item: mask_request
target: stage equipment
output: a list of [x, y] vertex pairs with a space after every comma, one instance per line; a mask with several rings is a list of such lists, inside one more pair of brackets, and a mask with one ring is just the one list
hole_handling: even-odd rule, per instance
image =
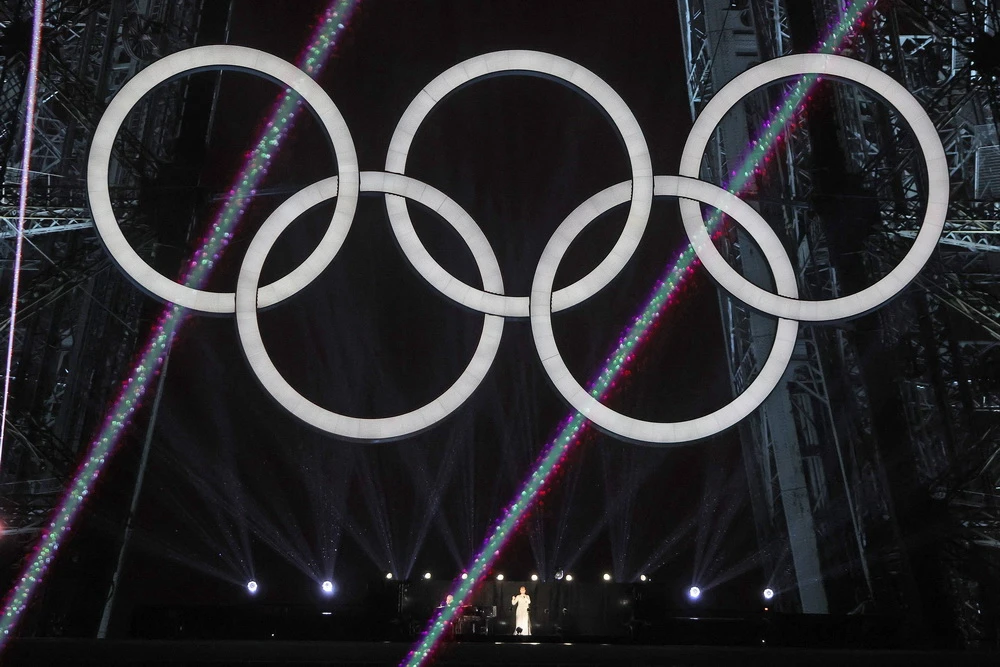
[[[88, 169], [88, 186], [96, 227], [113, 258], [139, 285], [160, 298], [205, 312], [235, 312], [240, 341], [251, 368], [267, 392], [301, 421], [344, 439], [370, 441], [398, 439], [431, 427], [459, 407], [481, 383], [496, 357], [505, 317], [529, 317], [538, 356], [558, 392], [575, 410], [608, 432], [624, 440], [654, 444], [676, 444], [706, 438], [732, 426], [755, 410], [781, 380], [795, 347], [798, 321], [827, 322], [850, 318], [877, 308], [905, 287], [921, 269], [941, 236], [948, 199], [948, 167], [938, 134], [924, 111], [905, 88], [872, 66], [839, 56], [806, 54], [782, 57], [751, 68], [722, 88], [696, 120], [682, 154], [680, 176], [653, 176], [643, 133], [624, 101], [594, 73], [568, 60], [535, 51], [501, 51], [474, 57], [444, 72], [424, 88], [405, 111], [390, 142], [385, 172], [359, 172], [352, 136], [336, 106], [314, 81], [287, 62], [255, 50], [228, 45], [188, 49], [162, 59], [140, 72], [114, 97], [95, 134]], [[112, 145], [122, 121], [141, 96], [163, 81], [192, 70], [214, 67], [235, 68], [263, 73], [300, 92], [313, 109], [334, 147], [340, 175], [306, 186], [277, 208], [252, 239], [243, 262], [235, 294], [204, 292], [175, 283], [154, 271], [126, 242], [112, 211], [107, 182]], [[752, 207], [720, 187], [695, 179], [708, 141], [723, 114], [753, 89], [800, 74], [817, 74], [845, 79], [867, 87], [893, 105], [910, 126], [924, 154], [929, 194], [923, 223], [910, 251], [898, 266], [877, 283], [855, 294], [821, 302], [798, 300], [794, 270], [776, 234]], [[644, 230], [653, 195], [679, 197], [684, 227], [705, 267], [728, 292], [751, 307], [780, 318], [771, 352], [760, 373], [739, 397], [709, 415], [682, 422], [651, 422], [627, 417], [603, 405], [573, 379], [561, 356], [552, 331], [551, 314], [582, 302], [610, 282], [633, 254]], [[484, 315], [484, 327], [474, 357], [456, 382], [435, 400], [411, 412], [386, 418], [364, 419], [334, 413], [307, 400], [280, 375], [262, 343], [256, 309], [276, 304], [304, 288], [332, 262], [350, 227], [360, 192], [384, 192], [393, 234], [416, 272], [451, 300]], [[633, 179], [599, 192], [574, 210], [552, 235], [535, 270], [530, 297], [506, 297], [496, 255], [477, 224], [459, 205], [432, 187], [403, 175], [410, 146], [423, 118], [455, 88], [492, 75], [510, 72], [542, 74], [572, 86], [594, 100], [613, 122], [629, 154]], [[484, 290], [475, 289], [450, 275], [429, 255], [412, 228], [403, 198], [419, 202], [441, 215], [468, 245], [481, 275]], [[737, 274], [714, 248], [703, 221], [699, 202], [729, 214], [756, 240], [773, 272], [777, 295], [762, 290]], [[279, 235], [304, 211], [335, 196], [337, 200], [331, 224], [314, 252], [296, 270], [269, 285], [259, 287], [263, 263]], [[561, 290], [553, 291], [554, 274], [571, 242], [601, 213], [626, 202], [630, 207], [624, 230], [607, 257], [585, 277]]]

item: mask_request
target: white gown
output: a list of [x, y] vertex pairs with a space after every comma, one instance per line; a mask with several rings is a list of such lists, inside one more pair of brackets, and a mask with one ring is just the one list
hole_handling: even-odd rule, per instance
[[515, 628], [518, 627], [522, 628], [522, 635], [531, 635], [531, 627], [528, 609], [531, 601], [529, 596], [525, 594], [520, 594], [513, 597], [512, 604], [515, 605]]

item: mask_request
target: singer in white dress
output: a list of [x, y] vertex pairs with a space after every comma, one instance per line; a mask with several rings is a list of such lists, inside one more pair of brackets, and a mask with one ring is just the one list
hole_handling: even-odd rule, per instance
[[526, 593], [526, 588], [522, 586], [520, 589], [519, 594], [512, 597], [512, 603], [515, 607], [515, 627], [521, 629], [523, 635], [531, 635], [531, 627], [529, 615], [529, 608], [531, 601], [530, 597]]

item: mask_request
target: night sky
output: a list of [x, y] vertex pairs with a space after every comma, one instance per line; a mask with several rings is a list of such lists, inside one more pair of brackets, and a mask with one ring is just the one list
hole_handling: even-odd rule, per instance
[[[288, 415], [260, 388], [242, 357], [233, 318], [193, 315], [174, 345], [155, 427], [150, 463], [121, 594], [125, 605], [183, 602], [225, 604], [246, 599], [241, 587], [251, 574], [261, 583], [264, 601], [305, 602], [317, 597], [314, 577], [334, 579], [346, 599], [388, 572], [416, 578], [427, 569], [443, 580], [459, 574], [569, 409], [547, 383], [526, 321], [507, 320], [499, 356], [482, 386], [454, 415], [422, 434], [391, 443], [350, 444], [316, 432]], [[380, 170], [395, 124], [415, 94], [439, 73], [466, 58], [498, 49], [541, 49], [578, 62], [600, 76], [626, 100], [646, 135], [656, 174], [674, 174], [690, 120], [675, 3], [669, 2], [459, 2], [363, 3], [321, 80], [351, 128], [362, 170]], [[642, 571], [683, 591], [697, 575], [704, 582], [728, 578], [711, 593], [715, 607], [755, 608], [762, 574], [747, 562], [757, 550], [737, 434], [666, 450], [627, 444], [595, 432], [573, 454], [545, 502], [501, 557], [497, 568], [516, 580], [565, 568], [581, 580], [597, 581], [604, 570], [630, 581]], [[468, 363], [481, 329], [483, 316], [465, 311], [434, 291], [410, 267], [393, 240], [381, 195], [363, 198], [345, 245], [322, 277], [292, 299], [259, 315], [265, 342], [282, 374], [309, 399], [333, 410], [365, 418], [410, 411], [441, 393]], [[434, 186], [463, 206], [486, 233], [499, 259], [508, 294], [527, 295], [538, 258], [551, 233], [568, 213], [593, 193], [630, 177], [627, 156], [612, 126], [595, 105], [576, 91], [543, 78], [518, 75], [479, 81], [452, 94], [427, 118], [412, 147], [407, 174]], [[716, 289], [700, 268], [610, 404], [631, 416], [663, 421], [693, 418], [724, 405], [730, 393]], [[638, 252], [612, 284], [574, 310], [553, 317], [558, 344], [578, 381], [587, 384], [685, 240], [674, 200], [658, 199]], [[276, 85], [248, 74], [226, 72], [201, 177], [201, 223], [209, 222], [280, 91]], [[303, 186], [337, 173], [334, 155], [316, 122], [303, 116], [287, 141], [210, 287], [230, 291], [244, 251], [255, 230], [278, 204]], [[236, 2], [229, 43], [259, 48], [294, 62], [325, 2], [271, 3]], [[628, 209], [623, 205], [602, 218], [574, 243], [557, 276], [557, 288], [588, 273], [614, 244]], [[432, 213], [410, 204], [418, 234], [444, 268], [474, 285], [479, 281], [470, 254]], [[331, 203], [310, 211], [279, 241], [264, 270], [271, 281], [308, 255], [330, 219]], [[136, 472], [120, 464], [105, 483], [109, 497], [127, 498]], [[128, 447], [140, 448], [148, 409]]]

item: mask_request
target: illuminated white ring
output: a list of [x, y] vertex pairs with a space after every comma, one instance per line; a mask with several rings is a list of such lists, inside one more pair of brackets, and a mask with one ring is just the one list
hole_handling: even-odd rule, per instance
[[[611, 119], [624, 142], [632, 170], [632, 186], [630, 210], [622, 233], [606, 258], [585, 277], [555, 293], [552, 308], [557, 311], [576, 305], [596, 293], [615, 277], [634, 253], [647, 223], [652, 200], [653, 178], [649, 151], [639, 125], [630, 109], [616, 92], [595, 74], [578, 64], [554, 55], [535, 51], [511, 50], [484, 54], [455, 65], [441, 74], [420, 91], [403, 114], [393, 134], [386, 159], [386, 172], [404, 173], [412, 141], [421, 124], [434, 107], [450, 93], [462, 86], [478, 79], [506, 72], [518, 72], [542, 74], [574, 86], [594, 100]], [[453, 300], [475, 311], [513, 317], [526, 317], [529, 312], [529, 297], [511, 297], [473, 288], [450, 275], [428, 253], [415, 233], [404, 200], [388, 195], [386, 201], [391, 226], [404, 253], [417, 272], [434, 287]]]
[[[600, 192], [571, 213], [559, 227], [543, 251], [532, 285], [530, 319], [533, 337], [543, 366], [556, 389], [575, 410], [604, 430], [629, 441], [656, 444], [677, 444], [709, 437], [736, 424], [761, 404], [780, 381], [793, 352], [797, 335], [797, 322], [779, 318], [771, 351], [759, 374], [743, 392], [727, 405], [705, 416], [682, 422], [652, 422], [625, 416], [600, 403], [577, 382], [568, 369], [557, 347], [552, 327], [550, 303], [556, 270], [570, 244], [598, 215], [628, 200], [629, 188], [626, 182]], [[796, 280], [793, 268], [777, 236], [754, 209], [734, 195], [708, 182], [673, 176], [656, 176], [654, 193], [658, 196], [675, 196], [708, 204], [724, 212], [744, 226], [760, 247], [771, 268], [778, 293], [794, 299], [797, 295]]]
[[88, 164], [88, 190], [95, 227], [109, 252], [125, 273], [141, 287], [161, 299], [198, 311], [216, 313], [235, 312], [235, 293], [208, 292], [179, 284], [157, 272], [139, 256], [124, 237], [113, 210], [109, 193], [108, 178], [113, 145], [119, 130], [127, 115], [139, 100], [157, 85], [183, 73], [206, 68], [232, 67], [266, 75], [298, 93], [312, 109], [333, 144], [340, 178], [339, 187], [328, 194], [338, 197], [330, 226], [310, 257], [288, 275], [261, 289], [259, 299], [261, 306], [275, 304], [305, 287], [330, 263], [340, 247], [353, 219], [359, 193], [359, 167], [353, 140], [342, 115], [323, 89], [304, 72], [286, 61], [258, 50], [227, 45], [191, 48], [169, 55], [153, 63], [138, 73], [115, 95], [101, 119], [94, 134]]
[[922, 225], [911, 247], [897, 267], [871, 286], [855, 294], [824, 301], [806, 301], [771, 293], [749, 282], [730, 266], [708, 238], [700, 208], [696, 202], [682, 200], [679, 204], [684, 227], [704, 266], [722, 288], [750, 307], [771, 315], [803, 321], [819, 322], [840, 320], [863, 314], [880, 306], [902, 290], [920, 271], [936, 247], [943, 228], [949, 200], [949, 171], [943, 147], [933, 123], [916, 99], [900, 84], [884, 73], [864, 63], [840, 56], [815, 54], [803, 54], [778, 58], [753, 67], [732, 80], [714, 95], [695, 121], [684, 148], [679, 170], [680, 176], [699, 177], [700, 165], [708, 142], [725, 113], [752, 91], [771, 82], [803, 74], [816, 74], [839, 77], [869, 88], [895, 107], [911, 128], [924, 155], [928, 181], [928, 201]]
[[[297, 418], [318, 429], [347, 439], [373, 441], [394, 439], [419, 432], [439, 422], [460, 406], [477, 388], [491, 367], [500, 343], [504, 318], [485, 314], [483, 329], [475, 354], [459, 378], [439, 397], [414, 411], [386, 418], [358, 418], [339, 414], [316, 405], [304, 397], [285, 380], [273, 364], [262, 341], [257, 316], [260, 275], [267, 255], [282, 232], [306, 210], [335, 196], [337, 188], [336, 176], [313, 184], [299, 191], [275, 210], [264, 223], [250, 244], [239, 273], [235, 299], [237, 328], [241, 345], [251, 368], [264, 388], [276, 401]], [[366, 192], [386, 192], [409, 198], [437, 211], [465, 240], [471, 228], [479, 229], [466, 212], [435, 189], [402, 175], [363, 171], [360, 178], [360, 190]], [[499, 264], [489, 245], [470, 245], [486, 289], [503, 293]]]

